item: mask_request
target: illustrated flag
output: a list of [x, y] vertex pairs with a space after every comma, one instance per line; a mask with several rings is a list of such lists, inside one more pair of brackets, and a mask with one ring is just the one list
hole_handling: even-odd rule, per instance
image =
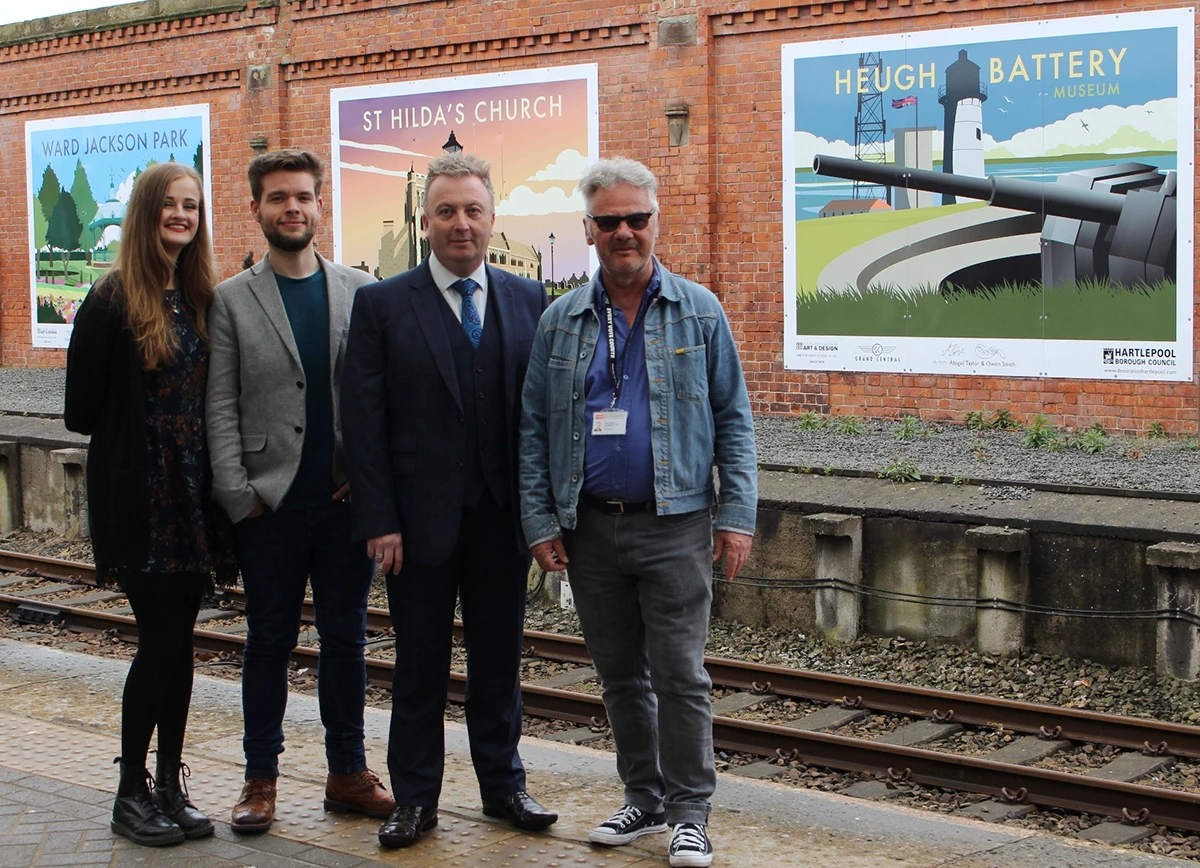
[[917, 96], [906, 96], [900, 99], [892, 99], [892, 106], [894, 109], [898, 109], [909, 106], [917, 106]]

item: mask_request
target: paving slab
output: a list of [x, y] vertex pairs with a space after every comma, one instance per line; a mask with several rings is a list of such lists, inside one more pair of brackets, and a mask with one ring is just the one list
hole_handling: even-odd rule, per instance
[[[228, 816], [242, 779], [239, 683], [197, 674], [185, 756], [194, 771], [189, 783], [195, 803], [216, 819], [217, 836], [155, 853], [110, 835], [106, 824], [116, 778], [121, 688], [127, 666], [121, 661], [0, 640], [0, 868], [31, 865], [43, 842], [73, 835], [79, 843], [70, 865], [104, 864], [145, 868], [173, 865], [216, 868], [324, 865], [351, 868], [374, 865], [498, 868], [504, 866], [657, 867], [666, 865], [667, 835], [649, 836], [613, 851], [587, 845], [587, 833], [624, 800], [611, 753], [528, 738], [521, 743], [531, 794], [560, 813], [560, 821], [544, 834], [524, 834], [483, 816], [463, 726], [446, 723], [446, 771], [437, 829], [408, 851], [384, 851], [375, 840], [379, 820], [326, 813], [320, 807], [325, 770], [322, 728], [315, 696], [291, 693], [285, 720], [287, 750], [281, 757], [279, 820], [268, 834], [239, 839], [229, 829]], [[720, 774], [710, 826], [720, 866], [848, 868], [1179, 868], [1177, 861], [1048, 836], [1038, 831], [969, 821], [812, 790]], [[389, 718], [386, 710], [370, 708], [365, 719], [368, 764], [383, 769]], [[39, 807], [40, 794], [55, 794], [57, 808]]]

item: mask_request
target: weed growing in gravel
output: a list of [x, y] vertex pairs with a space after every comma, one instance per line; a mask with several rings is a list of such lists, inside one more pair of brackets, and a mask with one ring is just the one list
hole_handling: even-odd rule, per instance
[[826, 418], [814, 411], [807, 411], [800, 415], [794, 429], [801, 431], [812, 431], [821, 430], [827, 427], [828, 421]]
[[894, 435], [897, 440], [908, 441], [916, 439], [928, 439], [933, 435], [928, 427], [916, 417], [911, 415], [904, 415], [892, 429]]
[[1033, 421], [1025, 430], [1023, 441], [1025, 446], [1035, 449], [1043, 448], [1051, 452], [1058, 452], [1065, 446], [1062, 436], [1054, 426], [1050, 424], [1048, 418], [1042, 414], [1038, 414]]
[[974, 459], [980, 462], [986, 462], [989, 456], [986, 450], [985, 444], [982, 439], [976, 439], [971, 448], [971, 452]]
[[849, 414], [835, 416], [832, 424], [836, 434], [853, 436], [865, 434], [866, 430], [864, 425], [857, 415]]
[[1006, 410], [998, 410], [992, 421], [992, 427], [998, 430], [1016, 430], [1021, 427], [1019, 422]]
[[965, 424], [968, 429], [976, 431], [993, 430], [1015, 430], [1021, 426], [1008, 410], [1001, 409], [990, 417], [983, 412], [967, 412], [965, 419]]
[[1147, 439], [1164, 439], [1168, 436], [1164, 427], [1160, 421], [1153, 421], [1150, 425], [1146, 435]]
[[902, 482], [914, 482], [920, 480], [920, 472], [914, 462], [907, 458], [897, 458], [893, 457], [887, 466], [879, 473], [879, 477], [887, 479], [895, 483]]
[[1105, 451], [1108, 445], [1107, 436], [1103, 429], [1094, 426], [1085, 431], [1072, 437], [1069, 442], [1072, 447], [1091, 454], [1097, 454]]

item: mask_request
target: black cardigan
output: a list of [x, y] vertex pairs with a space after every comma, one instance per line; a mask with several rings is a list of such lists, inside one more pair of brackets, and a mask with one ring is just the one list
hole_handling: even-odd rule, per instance
[[68, 349], [64, 417], [67, 429], [91, 436], [86, 471], [89, 527], [98, 576], [114, 566], [138, 568], [147, 561], [149, 542], [149, 463], [142, 364], [132, 333], [127, 327], [116, 280], [110, 277], [90, 292], [77, 312]]

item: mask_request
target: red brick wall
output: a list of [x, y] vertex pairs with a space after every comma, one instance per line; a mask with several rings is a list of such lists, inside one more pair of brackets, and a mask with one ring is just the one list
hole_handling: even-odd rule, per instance
[[[55, 31], [29, 38], [13, 27], [0, 29], [0, 207], [9, 219], [0, 223], [0, 364], [15, 366], [61, 366], [64, 352], [31, 348], [23, 140], [25, 120], [201, 102], [211, 105], [214, 228], [221, 276], [236, 273], [245, 254], [263, 249], [258, 227], [249, 220], [244, 170], [253, 137], [264, 136], [270, 147], [300, 146], [329, 157], [329, 90], [334, 87], [589, 62], [599, 64], [601, 154], [626, 154], [646, 162], [659, 176], [663, 234], [657, 250], [668, 267], [711, 286], [721, 296], [738, 337], [756, 411], [784, 415], [811, 409], [890, 417], [912, 412], [926, 418], [960, 420], [969, 411], [1006, 409], [1023, 419], [1044, 412], [1058, 424], [1080, 428], [1098, 420], [1109, 430], [1144, 431], [1155, 420], [1174, 432], [1196, 434], [1200, 407], [1196, 384], [797, 372], [783, 370], [780, 46], [793, 42], [1128, 11], [1124, 0], [859, 0], [781, 5], [729, 0], [667, 0], [617, 4], [587, 0], [499, 0], [495, 2], [324, 0], [207, 4], [218, 12], [182, 12], [190, 0], [160, 0], [154, 20], [119, 22], [75, 33], [71, 15], [54, 22]], [[681, 147], [669, 146], [667, 108], [688, 105], [689, 141]], [[321, 249], [333, 249], [328, 222], [317, 239]], [[661, 23], [682, 18], [695, 29], [681, 31]], [[266, 69], [264, 83], [252, 82], [251, 67]], [[1184, 3], [1145, 3], [1137, 8], [1171, 8]]]

